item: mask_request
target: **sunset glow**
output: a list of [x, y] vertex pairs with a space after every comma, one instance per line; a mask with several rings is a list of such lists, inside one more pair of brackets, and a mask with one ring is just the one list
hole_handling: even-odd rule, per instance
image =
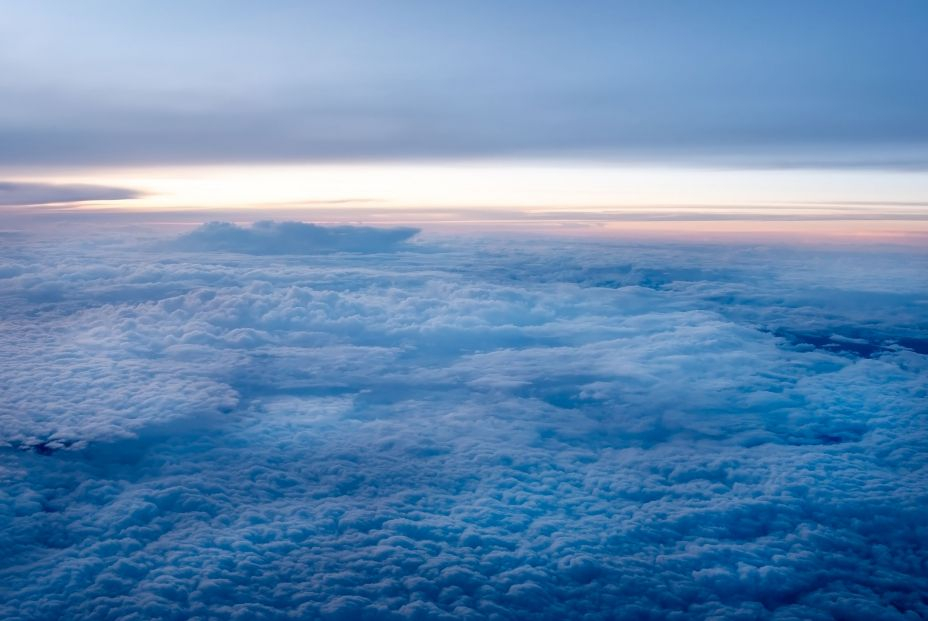
[[780, 234], [796, 231], [808, 236], [876, 236], [887, 241], [923, 236], [928, 226], [928, 176], [915, 172], [818, 170], [750, 170], [663, 168], [614, 164], [502, 162], [461, 162], [434, 164], [276, 165], [65, 171], [52, 176], [14, 178], [25, 183], [84, 184], [129, 188], [139, 193], [136, 198], [34, 206], [29, 212], [100, 211], [135, 214], [250, 213], [258, 217], [300, 217], [333, 222], [372, 221], [383, 223], [412, 223], [443, 228], [457, 224], [471, 230], [501, 226], [551, 230], [558, 225], [585, 225], [601, 235], [612, 231], [670, 231], [699, 234], [743, 232]]

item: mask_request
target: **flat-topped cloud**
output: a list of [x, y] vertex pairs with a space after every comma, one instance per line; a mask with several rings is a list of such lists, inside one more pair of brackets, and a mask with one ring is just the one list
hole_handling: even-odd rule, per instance
[[171, 246], [179, 250], [201, 252], [230, 252], [257, 255], [312, 254], [328, 252], [342, 252], [373, 253], [394, 251], [418, 233], [419, 229], [408, 227], [383, 228], [359, 226], [324, 226], [295, 221], [259, 221], [246, 228], [227, 222], [209, 222], [175, 240]]

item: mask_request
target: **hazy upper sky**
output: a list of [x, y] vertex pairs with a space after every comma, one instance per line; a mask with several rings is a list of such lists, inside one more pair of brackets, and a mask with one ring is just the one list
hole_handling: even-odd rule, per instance
[[4, 2], [0, 28], [0, 173], [5, 205], [55, 203], [64, 195], [150, 208], [287, 205], [328, 201], [399, 206], [607, 207], [628, 205], [846, 201], [925, 203], [928, 199], [928, 35], [928, 3], [922, 1], [640, 2], [256, 2], [14, 1]]
[[616, 156], [624, 159], [760, 165], [924, 166], [928, 161], [927, 3], [920, 0], [886, 2], [539, 2], [328, 2], [31, 2], [4, 2], [0, 33], [0, 161], [9, 165], [157, 164], [490, 156]]

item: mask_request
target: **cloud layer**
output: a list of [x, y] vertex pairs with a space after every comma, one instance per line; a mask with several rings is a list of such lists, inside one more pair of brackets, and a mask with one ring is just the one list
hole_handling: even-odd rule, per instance
[[928, 256], [917, 254], [684, 246], [431, 240], [427, 252], [268, 256], [141, 250], [135, 241], [115, 239], [69, 244], [21, 237], [3, 246], [0, 268], [0, 426], [6, 446], [0, 453], [0, 616], [6, 619], [208, 619], [608, 619], [621, 618], [914, 619], [928, 616], [924, 508], [928, 499], [928, 361], [922, 348], [928, 325]]
[[477, 3], [442, 5], [420, 2], [388, 7], [368, 0], [337, 7], [292, 2], [270, 13], [242, 0], [224, 3], [223, 22], [217, 25], [214, 8], [181, 2], [111, 7], [101, 3], [76, 12], [68, 1], [13, 2], [0, 25], [0, 39], [7, 43], [0, 59], [0, 163], [12, 165], [120, 165], [236, 162], [416, 160], [438, 158], [607, 156], [626, 160], [734, 166], [925, 168], [928, 164], [928, 84], [921, 78], [928, 45], [923, 33], [928, 11], [922, 2], [898, 2], [875, 11], [868, 2], [784, 2], [759, 5], [720, 0], [712, 9], [686, 2], [617, 3], [600, 1], [567, 10], [558, 3]]

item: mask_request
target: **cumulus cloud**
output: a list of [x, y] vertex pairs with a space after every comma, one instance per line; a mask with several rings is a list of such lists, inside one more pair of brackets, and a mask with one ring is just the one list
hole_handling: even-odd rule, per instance
[[6, 445], [0, 456], [0, 617], [16, 620], [110, 618], [183, 619], [608, 619], [621, 618], [912, 619], [928, 616], [923, 514], [928, 495], [928, 356], [912, 347], [928, 328], [925, 254], [683, 246], [428, 241], [430, 253], [327, 254], [305, 257], [128, 250], [120, 244], [54, 243], [23, 237], [3, 246], [0, 267], [0, 425]]
[[325, 226], [293, 221], [259, 221], [246, 228], [227, 222], [210, 222], [181, 237], [174, 242], [174, 248], [190, 251], [218, 251], [260, 255], [291, 254], [311, 254], [323, 252], [388, 252], [396, 249], [419, 232], [417, 228], [403, 227], [381, 228], [358, 226]]
[[56, 184], [40, 183], [0, 182], [0, 206], [28, 206], [96, 201], [124, 200], [139, 197], [141, 193], [133, 189], [85, 184]]

